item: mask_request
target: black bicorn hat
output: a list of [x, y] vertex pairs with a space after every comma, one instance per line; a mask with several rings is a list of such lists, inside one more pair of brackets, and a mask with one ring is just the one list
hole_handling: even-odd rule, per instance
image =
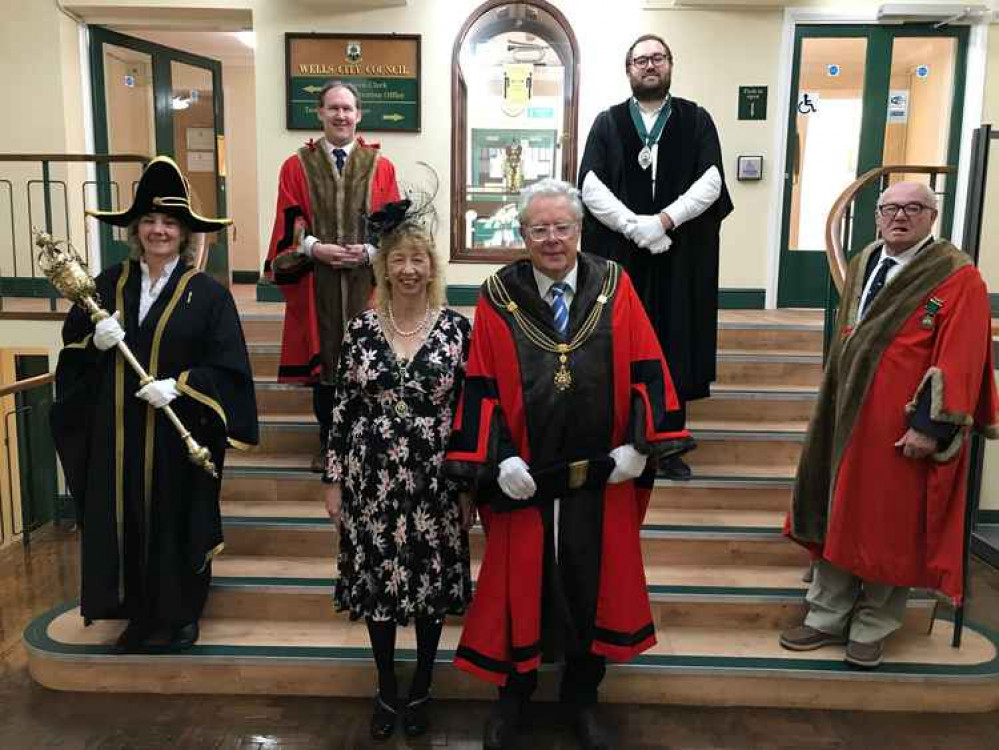
[[113, 226], [126, 227], [144, 215], [151, 213], [162, 213], [175, 217], [188, 227], [191, 232], [209, 233], [221, 230], [233, 222], [228, 218], [210, 218], [199, 215], [191, 208], [191, 194], [189, 185], [175, 161], [167, 156], [158, 156], [147, 165], [140, 178], [132, 205], [123, 212], [88, 210], [87, 214]]

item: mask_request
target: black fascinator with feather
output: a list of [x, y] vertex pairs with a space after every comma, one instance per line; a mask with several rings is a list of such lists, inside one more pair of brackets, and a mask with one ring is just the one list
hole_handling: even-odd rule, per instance
[[426, 184], [414, 182], [399, 182], [402, 199], [389, 203], [366, 217], [367, 239], [371, 244], [380, 245], [384, 238], [403, 227], [410, 226], [418, 227], [432, 237], [436, 231], [437, 217], [433, 204], [439, 188], [439, 179], [435, 170], [426, 162], [417, 162], [428, 174], [429, 178]]

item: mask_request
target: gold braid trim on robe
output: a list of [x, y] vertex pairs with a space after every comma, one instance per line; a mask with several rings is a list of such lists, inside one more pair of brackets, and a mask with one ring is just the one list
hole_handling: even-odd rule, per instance
[[831, 500], [840, 462], [882, 356], [908, 318], [931, 292], [957, 270], [972, 262], [967, 255], [946, 240], [938, 240], [924, 248], [876, 297], [862, 322], [856, 323], [864, 284], [864, 272], [871, 254], [881, 252], [881, 241], [869, 245], [851, 261], [815, 410], [812, 416], [797, 470], [793, 495], [790, 534], [800, 542], [820, 544], [824, 541]]

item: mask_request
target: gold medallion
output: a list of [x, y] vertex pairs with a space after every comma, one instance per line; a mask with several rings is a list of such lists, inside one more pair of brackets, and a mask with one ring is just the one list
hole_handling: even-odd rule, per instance
[[399, 399], [394, 406], [394, 410], [398, 417], [402, 418], [406, 418], [409, 413], [409, 408], [407, 403]]
[[571, 374], [566, 365], [567, 358], [564, 353], [559, 356], [560, 365], [559, 369], [555, 372], [554, 379], [554, 384], [557, 391], [566, 391], [572, 386], [572, 379]]

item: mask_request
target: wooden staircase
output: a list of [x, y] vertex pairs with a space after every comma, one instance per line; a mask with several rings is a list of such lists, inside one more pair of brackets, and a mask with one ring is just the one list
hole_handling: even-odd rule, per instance
[[[911, 597], [904, 629], [889, 641], [885, 664], [874, 673], [848, 669], [836, 647], [802, 654], [781, 650], [777, 633], [802, 618], [807, 554], [780, 535], [794, 471], [821, 375], [821, 318], [819, 313], [721, 312], [719, 378], [711, 399], [690, 404], [690, 423], [700, 446], [689, 458], [696, 478], [686, 483], [659, 482], [641, 535], [659, 645], [633, 663], [611, 666], [601, 692], [603, 701], [927, 711], [986, 711], [999, 708], [998, 635], [976, 627], [966, 628], [961, 649], [950, 647], [951, 623], [937, 617], [936, 600], [923, 593]], [[309, 391], [275, 383], [282, 306], [274, 304], [273, 311], [243, 314], [257, 381], [262, 441], [257, 453], [229, 453], [221, 495], [227, 547], [214, 566], [214, 579], [198, 645], [179, 656], [153, 646], [143, 655], [114, 656], [109, 649], [122, 624], [103, 621], [85, 629], [74, 602], [39, 617], [25, 632], [31, 672], [37, 681], [53, 689], [175, 693], [246, 693], [367, 696], [374, 693], [374, 672], [364, 627], [331, 609], [336, 537], [318, 499], [318, 478], [307, 469], [318, 440]], [[452, 618], [444, 630], [434, 692], [439, 697], [493, 697], [493, 690], [450, 666], [462, 623]], [[397, 658], [410, 663], [416, 658], [412, 631], [401, 630]], [[485, 543], [480, 530], [472, 530], [473, 570]], [[553, 669], [542, 674], [542, 696], [552, 697]]]

